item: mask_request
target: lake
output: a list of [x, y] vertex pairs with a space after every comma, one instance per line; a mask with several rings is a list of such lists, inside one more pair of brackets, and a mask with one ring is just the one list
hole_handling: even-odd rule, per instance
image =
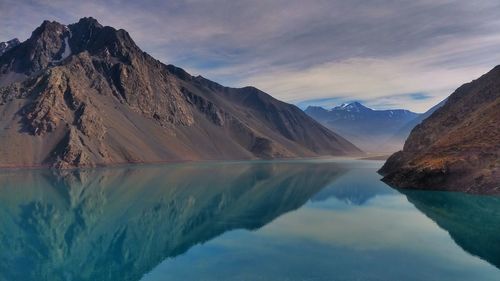
[[500, 280], [500, 197], [440, 192], [396, 190], [383, 183], [376, 172], [383, 162], [342, 159], [229, 162], [216, 162], [134, 166], [57, 172], [49, 170], [4, 170], [0, 175], [0, 280], [237, 280]]

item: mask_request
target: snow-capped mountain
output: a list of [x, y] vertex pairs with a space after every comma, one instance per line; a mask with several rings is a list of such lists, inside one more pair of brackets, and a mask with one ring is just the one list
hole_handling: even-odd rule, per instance
[[401, 128], [420, 115], [405, 109], [376, 110], [369, 108], [358, 102], [352, 102], [350, 103], [345, 103], [328, 110], [324, 108], [316, 106], [310, 106], [305, 111], [307, 114], [332, 130], [337, 131], [358, 146], [363, 149], [370, 152], [389, 152], [401, 149], [404, 142], [405, 136], [398, 140], [393, 138], [394, 134]]
[[352, 120], [353, 118], [358, 119], [373, 118], [404, 119], [412, 119], [418, 116], [418, 114], [410, 111], [402, 109], [386, 110], [375, 110], [367, 107], [358, 102], [354, 102], [350, 103], [345, 103], [335, 107], [330, 110], [328, 110], [339, 117], [345, 117]]

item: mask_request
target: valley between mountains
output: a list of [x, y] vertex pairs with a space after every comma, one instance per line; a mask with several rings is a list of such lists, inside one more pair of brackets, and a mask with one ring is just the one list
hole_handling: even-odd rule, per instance
[[226, 87], [200, 76], [193, 76], [177, 66], [164, 64], [140, 49], [125, 30], [102, 25], [94, 18], [83, 18], [76, 23], [66, 25], [45, 20], [24, 43], [14, 39], [0, 44], [0, 167], [48, 167], [63, 169], [133, 163], [149, 163], [179, 161], [268, 159], [338, 156], [360, 157], [369, 152], [392, 154], [380, 171], [386, 182], [395, 187], [463, 191], [477, 193], [500, 193], [500, 65], [479, 78], [458, 88], [452, 95], [421, 115], [407, 110], [373, 110], [356, 101], [329, 109], [312, 106], [303, 111], [297, 107], [278, 100], [254, 87], [234, 88]]

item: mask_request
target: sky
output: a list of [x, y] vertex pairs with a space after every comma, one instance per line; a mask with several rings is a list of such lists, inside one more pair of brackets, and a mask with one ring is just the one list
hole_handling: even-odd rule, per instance
[[346, 102], [357, 101], [376, 109], [403, 108], [422, 113], [450, 95], [457, 87], [478, 77], [500, 63], [500, 0], [453, 1], [449, 0], [301, 0], [238, 1], [232, 0], [138, 1], [119, 0], [104, 1], [0, 0], [0, 42], [17, 37], [23, 42], [45, 19], [67, 24], [77, 22], [80, 17], [92, 16], [102, 24], [127, 30], [139, 47], [164, 63], [177, 65], [194, 75], [200, 75], [227, 86], [238, 87], [251, 85], [260, 88], [278, 99], [295, 104], [302, 108], [311, 105], [330, 107]]

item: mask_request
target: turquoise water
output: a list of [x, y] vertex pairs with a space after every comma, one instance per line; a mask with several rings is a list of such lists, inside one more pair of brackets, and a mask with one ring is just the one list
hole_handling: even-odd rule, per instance
[[383, 163], [379, 161], [332, 160], [311, 160], [307, 161], [237, 162], [144, 166], [74, 171], [59, 173], [46, 170], [0, 172], [0, 280], [427, 280], [500, 280], [500, 197], [478, 196], [455, 193], [395, 190], [382, 183], [376, 171]]

